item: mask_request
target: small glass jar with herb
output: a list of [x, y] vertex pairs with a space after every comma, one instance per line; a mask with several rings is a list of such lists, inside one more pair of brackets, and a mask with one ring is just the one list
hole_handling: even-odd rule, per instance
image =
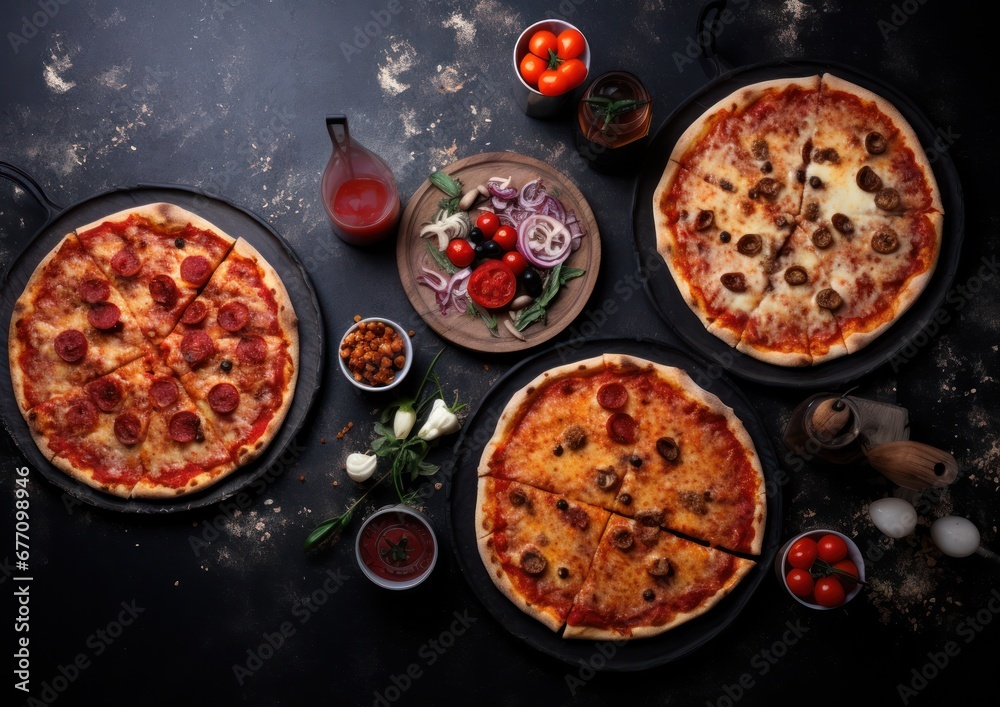
[[635, 171], [640, 163], [652, 120], [652, 98], [641, 81], [634, 75], [621, 69], [600, 74], [588, 87], [578, 105], [575, 135], [576, 149], [598, 171], [613, 172]]

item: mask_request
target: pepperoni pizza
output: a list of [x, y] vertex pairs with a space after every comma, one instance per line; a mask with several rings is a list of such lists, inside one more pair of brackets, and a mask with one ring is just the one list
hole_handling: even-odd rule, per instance
[[736, 414], [717, 397], [698, 387], [683, 370], [632, 357], [608, 354], [545, 371], [510, 399], [480, 460], [476, 515], [477, 542], [482, 559], [496, 587], [523, 611], [566, 638], [633, 639], [660, 634], [710, 610], [748, 574], [763, 546], [766, 500], [763, 472], [754, 444]]
[[895, 106], [880, 95], [830, 74], [769, 81], [743, 87], [712, 106], [680, 136], [652, 199], [657, 246], [686, 302], [711, 334], [752, 357], [781, 366], [813, 366], [863, 349], [901, 317], [924, 290], [935, 268], [942, 239], [943, 207], [933, 170], [911, 126]]
[[170, 203], [156, 203], [121, 211], [70, 232], [37, 266], [16, 303], [10, 323], [9, 361], [15, 397], [38, 448], [56, 467], [89, 486], [120, 497], [164, 499], [190, 494], [212, 485], [257, 457], [275, 436], [293, 400], [298, 366], [298, 329], [294, 308], [277, 273], [247, 241], [232, 237], [197, 215]]

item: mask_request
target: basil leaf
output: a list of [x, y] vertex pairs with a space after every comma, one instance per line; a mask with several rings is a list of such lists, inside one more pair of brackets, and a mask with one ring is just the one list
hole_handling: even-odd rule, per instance
[[459, 269], [455, 267], [443, 252], [439, 250], [428, 240], [426, 243], [429, 254], [438, 266], [449, 274], [455, 274]]
[[522, 311], [514, 325], [520, 332], [537, 321], [547, 321], [547, 307], [558, 292], [560, 287], [570, 280], [585, 274], [585, 270], [577, 268], [565, 267], [560, 263], [550, 273], [545, 282], [542, 292], [534, 302]]
[[450, 197], [461, 197], [462, 193], [462, 186], [460, 181], [454, 179], [446, 173], [440, 171], [436, 171], [429, 176], [429, 181], [438, 188]]

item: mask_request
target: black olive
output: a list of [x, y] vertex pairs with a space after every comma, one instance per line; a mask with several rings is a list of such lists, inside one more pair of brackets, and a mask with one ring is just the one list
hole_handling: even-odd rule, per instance
[[474, 244], [473, 248], [475, 256], [475, 260], [480, 260], [486, 258], [484, 243], [481, 242]]
[[220, 363], [220, 367], [222, 371], [227, 373], [231, 371], [233, 366], [230, 360], [224, 360]]
[[179, 249], [183, 249], [185, 246], [185, 240], [182, 238], [178, 237], [175, 241], [175, 246]]
[[526, 269], [521, 275], [521, 282], [527, 294], [532, 297], [537, 297], [542, 293], [543, 285], [541, 276], [532, 269]]
[[482, 243], [484, 257], [491, 259], [499, 259], [504, 253], [503, 249], [497, 241], [489, 240]]
[[485, 236], [481, 229], [477, 227], [472, 227], [468, 235], [468, 239], [473, 243], [476, 244], [484, 242]]

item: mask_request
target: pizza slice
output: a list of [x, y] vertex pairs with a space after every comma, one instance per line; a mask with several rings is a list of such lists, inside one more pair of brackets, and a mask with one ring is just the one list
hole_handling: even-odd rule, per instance
[[273, 268], [250, 243], [240, 238], [215, 270], [201, 292], [184, 310], [180, 318], [180, 323], [191, 329], [198, 328], [214, 339], [230, 336], [256, 335], [294, 337], [297, 331], [297, 321], [292, 303], [280, 278]]
[[115, 288], [121, 292], [138, 318], [147, 337], [158, 341], [172, 330], [186, 308], [229, 251], [236, 240], [201, 217], [173, 204], [155, 203], [123, 210], [77, 229], [76, 234]]
[[562, 627], [588, 572], [602, 533], [610, 515], [608, 511], [567, 499], [563, 496], [518, 483], [486, 476], [479, 479], [479, 504], [476, 510], [476, 529], [479, 552], [491, 578], [501, 592], [526, 613], [555, 631]]
[[12, 313], [9, 335], [9, 357], [14, 393], [22, 412], [55, 396], [67, 394], [88, 382], [142, 355], [148, 348], [137, 321], [123, 298], [98, 268], [73, 234], [69, 234], [36, 267]]
[[781, 250], [768, 290], [761, 302], [752, 313], [736, 349], [775, 365], [792, 366], [815, 365], [847, 353], [834, 315], [829, 310], [817, 305], [816, 298], [818, 293], [830, 287], [822, 251], [831, 245], [832, 235], [818, 226], [811, 235], [800, 223]]
[[739, 341], [750, 314], [760, 302], [767, 288], [775, 258], [794, 226], [794, 219], [788, 214], [775, 215], [750, 199], [732, 195], [675, 163], [668, 166], [657, 188], [654, 199], [658, 251], [664, 258], [683, 297], [709, 331], [734, 347]]
[[[286, 341], [281, 337], [248, 335], [243, 337], [225, 337], [216, 341], [213, 354], [200, 365], [186, 371], [180, 376], [182, 384], [204, 418], [210, 422], [221, 442], [238, 464], [246, 464], [260, 454], [276, 433], [292, 403], [297, 373], [297, 368]], [[168, 363], [175, 359], [168, 354]]]
[[724, 189], [736, 198], [748, 197], [780, 213], [798, 213], [803, 189], [802, 181], [809, 141], [817, 122], [819, 75], [798, 78], [778, 79], [749, 85], [728, 96], [711, 107], [681, 135], [670, 158], [702, 178]]
[[937, 261], [943, 222], [942, 213], [931, 212], [899, 216], [877, 215], [857, 216], [840, 225], [829, 249], [824, 254], [830, 287], [817, 295], [817, 304], [833, 312], [849, 353], [858, 351], [871, 342], [903, 315], [923, 290], [933, 273]]
[[146, 473], [132, 488], [131, 498], [158, 499], [170, 498], [199, 491], [218, 482], [236, 469], [237, 465], [211, 425], [206, 421], [203, 413], [190, 397], [172, 371], [153, 360], [149, 375], [148, 394], [151, 410], [146, 436], [141, 447], [141, 454]]
[[660, 634], [703, 614], [726, 597], [756, 564], [752, 561], [681, 538], [658, 528], [612, 514], [601, 538], [589, 572], [566, 620], [565, 638], [597, 640], [636, 639]]
[[134, 486], [146, 473], [140, 448], [147, 432], [152, 408], [147, 393], [149, 380], [147, 364], [144, 359], [138, 359], [123, 367], [90, 382], [81, 389], [52, 399], [29, 410], [26, 416], [31, 434], [42, 453], [56, 466], [72, 477], [90, 486], [120, 497], [128, 497]]
[[809, 155], [801, 212], [808, 217], [829, 220], [838, 214], [849, 216], [855, 215], [933, 211], [944, 213], [933, 170], [910, 124], [894, 105], [865, 88], [826, 73], [823, 77], [819, 103], [819, 115]]

